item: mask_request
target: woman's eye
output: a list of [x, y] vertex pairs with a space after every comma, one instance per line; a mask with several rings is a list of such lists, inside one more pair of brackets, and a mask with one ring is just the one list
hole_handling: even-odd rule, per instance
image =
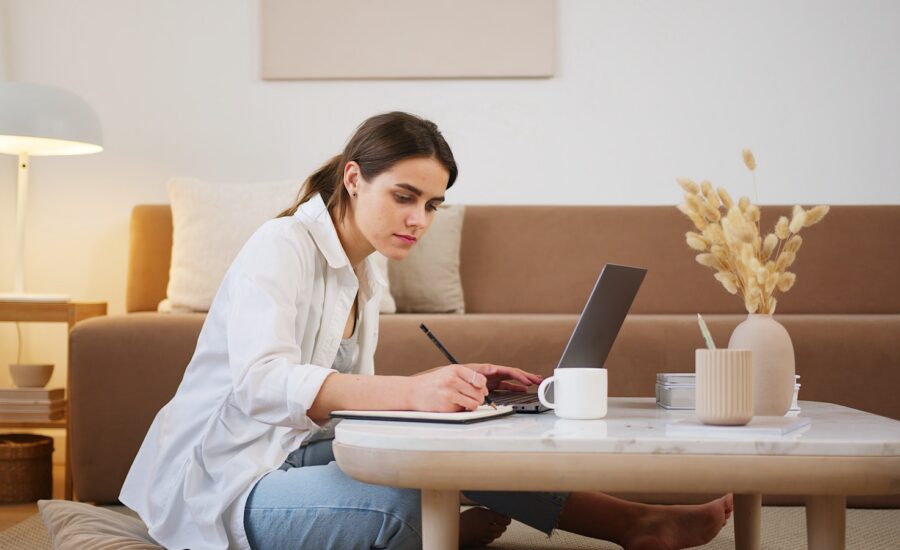
[[433, 204], [429, 204], [428, 203], [427, 208], [430, 211], [435, 212], [438, 210], [438, 206]]
[[411, 196], [398, 194], [395, 196], [398, 201], [398, 202], [405, 203], [409, 202], [412, 198]]

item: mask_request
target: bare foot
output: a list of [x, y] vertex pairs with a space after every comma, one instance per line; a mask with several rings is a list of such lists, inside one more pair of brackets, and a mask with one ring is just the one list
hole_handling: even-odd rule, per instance
[[460, 548], [481, 547], [486, 546], [501, 536], [511, 522], [509, 518], [485, 508], [476, 507], [465, 511], [460, 516]]
[[627, 550], [675, 550], [702, 545], [712, 540], [727, 522], [733, 511], [733, 494], [728, 494], [718, 499], [699, 505], [650, 506], [625, 537], [622, 545]]

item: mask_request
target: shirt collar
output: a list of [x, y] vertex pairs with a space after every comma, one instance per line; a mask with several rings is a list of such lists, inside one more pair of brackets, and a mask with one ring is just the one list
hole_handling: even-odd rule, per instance
[[[302, 220], [309, 230], [314, 241], [321, 251], [330, 267], [337, 269], [345, 266], [350, 267], [349, 260], [340, 242], [336, 229], [326, 206], [320, 194], [317, 193], [307, 201], [299, 206], [294, 215]], [[381, 271], [376, 265], [371, 255], [364, 260], [365, 268], [362, 277], [366, 283], [373, 280], [385, 289], [388, 285]]]

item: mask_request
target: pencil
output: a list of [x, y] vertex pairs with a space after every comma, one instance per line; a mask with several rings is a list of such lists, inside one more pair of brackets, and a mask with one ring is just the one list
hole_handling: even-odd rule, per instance
[[[420, 324], [420, 328], [444, 355], [452, 364], [461, 364], [444, 346], [437, 338], [427, 327], [424, 323]], [[495, 409], [497, 409], [496, 403], [495, 405], [488, 395], [484, 398], [486, 403]]]
[[700, 328], [702, 335], [706, 342], [707, 348], [710, 350], [715, 350], [716, 348], [714, 342], [702, 316], [698, 313], [697, 315]]

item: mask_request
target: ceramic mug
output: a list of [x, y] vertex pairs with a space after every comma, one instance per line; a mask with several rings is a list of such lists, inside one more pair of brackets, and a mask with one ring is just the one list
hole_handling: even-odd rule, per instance
[[[538, 389], [538, 397], [542, 405], [554, 410], [557, 417], [568, 419], [595, 419], [605, 417], [607, 413], [608, 381], [606, 368], [556, 368], [553, 376], [542, 381]], [[554, 383], [554, 402], [549, 402], [545, 395], [550, 383]]]

